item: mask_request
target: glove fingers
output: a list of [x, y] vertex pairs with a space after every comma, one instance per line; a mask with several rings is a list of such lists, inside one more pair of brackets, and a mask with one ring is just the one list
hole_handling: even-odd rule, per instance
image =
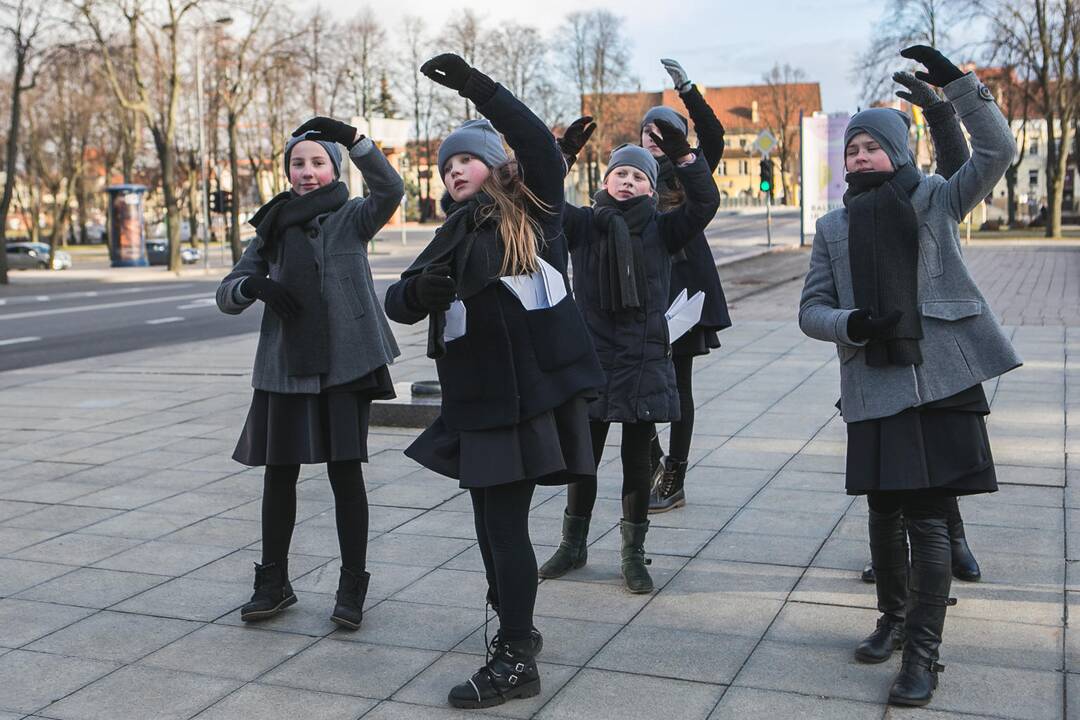
[[915, 104], [911, 93], [906, 91], [897, 91], [895, 94], [901, 98], [912, 104]]
[[597, 127], [596, 123], [590, 122], [585, 128], [582, 132], [582, 145], [589, 139]]
[[295, 137], [302, 135], [306, 132], [315, 129], [318, 123], [318, 118], [313, 118], [303, 123], [292, 132], [292, 136]]
[[925, 72], [921, 71], [917, 71], [914, 76], [918, 79], [931, 84], [935, 84], [930, 73]]

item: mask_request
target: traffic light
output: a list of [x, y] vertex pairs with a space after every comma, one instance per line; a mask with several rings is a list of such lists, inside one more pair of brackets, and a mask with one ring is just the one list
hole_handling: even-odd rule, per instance
[[229, 191], [217, 190], [209, 194], [209, 207], [212, 212], [223, 213], [227, 213], [231, 211], [232, 207], [232, 193]]
[[220, 198], [220, 191], [216, 191], [208, 193], [209, 208], [211, 212], [220, 212], [220, 208], [219, 204]]
[[760, 182], [759, 187], [761, 192], [771, 194], [773, 183], [773, 166], [771, 162], [768, 158], [763, 158], [760, 163]]

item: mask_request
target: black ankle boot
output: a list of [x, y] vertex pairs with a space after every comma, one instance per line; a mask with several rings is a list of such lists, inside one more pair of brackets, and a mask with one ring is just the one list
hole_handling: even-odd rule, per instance
[[365, 571], [354, 572], [342, 566], [340, 573], [339, 584], [336, 596], [336, 604], [331, 617], [333, 622], [349, 630], [358, 630], [361, 624], [363, 615], [363, 606], [368, 588], [370, 578], [370, 574]]
[[590, 521], [590, 516], [581, 517], [570, 515], [564, 511], [562, 530], [562, 540], [550, 559], [540, 567], [538, 573], [539, 577], [549, 579], [560, 577], [573, 569], [578, 569], [584, 566], [587, 560], [587, 539]]
[[[543, 637], [536, 627], [532, 626], [530, 633], [531, 647], [531, 653], [533, 657], [537, 657], [542, 652], [543, 646]], [[499, 613], [499, 604], [495, 592], [489, 587], [487, 594], [487, 602], [498, 619]], [[488, 643], [488, 654], [493, 655], [501, 642], [500, 632], [498, 630]], [[487, 613], [485, 613], [485, 638], [486, 638], [488, 619]]]
[[880, 663], [886, 661], [904, 643], [904, 627], [908, 579], [908, 548], [901, 513], [883, 514], [870, 510], [868, 524], [878, 609], [882, 614], [877, 623], [876, 629], [856, 647], [855, 656], [859, 662]]
[[930, 519], [908, 520], [907, 524], [912, 546], [911, 583], [911, 602], [905, 622], [906, 640], [901, 668], [890, 689], [889, 702], [896, 705], [921, 706], [928, 704], [938, 683], [938, 673], [945, 668], [937, 662], [947, 607], [955, 604], [955, 599], [949, 597], [951, 582], [951, 547], [946, 519]]
[[262, 564], [255, 563], [254, 592], [250, 601], [241, 607], [241, 619], [246, 622], [258, 621], [272, 617], [298, 601], [288, 580], [287, 560]]
[[620, 522], [620, 530], [622, 542], [621, 553], [621, 569], [626, 587], [631, 593], [640, 594], [651, 592], [654, 588], [653, 581], [646, 566], [652, 562], [645, 556], [644, 543], [650, 522], [646, 520], [641, 523], [634, 523], [622, 518]]
[[687, 467], [687, 462], [666, 457], [663, 474], [650, 495], [648, 513], [652, 514], [666, 512], [686, 505], [684, 486], [685, 475]]
[[968, 544], [962, 519], [958, 510], [948, 517], [948, 527], [951, 547], [952, 565], [952, 573], [955, 578], [963, 581], [974, 582], [981, 580], [981, 570]]
[[448, 702], [454, 707], [472, 709], [492, 707], [512, 699], [534, 697], [540, 693], [541, 685], [535, 658], [530, 652], [531, 639], [510, 642], [501, 642], [487, 663], [467, 681], [452, 688], [448, 696]]

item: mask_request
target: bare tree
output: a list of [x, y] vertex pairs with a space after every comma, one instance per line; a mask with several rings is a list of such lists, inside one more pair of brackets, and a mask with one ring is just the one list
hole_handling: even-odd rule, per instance
[[1020, 79], [1033, 104], [1040, 112], [1046, 124], [1047, 142], [1046, 164], [1048, 207], [1047, 237], [1057, 237], [1061, 235], [1064, 188], [1068, 165], [1069, 150], [1080, 114], [1080, 80], [1077, 76], [1077, 66], [1080, 61], [1080, 8], [1074, 0], [973, 0], [973, 6], [987, 21], [992, 60], [1007, 58], [1016, 62]]
[[587, 173], [589, 196], [593, 195], [598, 183], [598, 163], [594, 148], [607, 146], [610, 139], [610, 128], [606, 127], [611, 95], [627, 79], [626, 68], [628, 64], [629, 45], [622, 33], [623, 19], [606, 10], [592, 10], [569, 13], [556, 34], [557, 40], [555, 46], [561, 71], [571, 83], [580, 101], [580, 114], [591, 114], [598, 124], [594, 139], [586, 148], [584, 165]]
[[[471, 8], [465, 8], [447, 23], [447, 33], [452, 49], [471, 65], [480, 67], [486, 59], [486, 50], [480, 17]], [[465, 119], [473, 119], [474, 110], [470, 101], [464, 100]]]
[[799, 112], [802, 108], [802, 96], [795, 85], [805, 80], [805, 72], [787, 64], [781, 65], [777, 62], [771, 70], [763, 75], [767, 90], [764, 117], [766, 123], [778, 140], [777, 154], [779, 162], [784, 205], [793, 202], [792, 184], [790, 175], [793, 161], [798, 155], [799, 127], [798, 129]]
[[531, 107], [537, 105], [549, 72], [547, 61], [547, 45], [536, 28], [513, 22], [501, 24], [489, 32], [484, 43], [488, 49], [485, 71], [495, 77], [516, 96]]
[[917, 44], [929, 45], [944, 51], [949, 41], [948, 29], [967, 16], [961, 0], [888, 0], [884, 13], [870, 34], [871, 40], [865, 51], [858, 56], [852, 72], [852, 79], [861, 86], [863, 100], [868, 104], [891, 96], [892, 74], [902, 60], [898, 54], [900, 49]]
[[[46, 0], [4, 0], [0, 5], [0, 32], [10, 40], [12, 58], [14, 66], [11, 84], [8, 131], [4, 164], [5, 178], [0, 201], [0, 250], [5, 245], [8, 214], [15, 189], [19, 143], [19, 130], [23, 111], [22, 102], [24, 93], [33, 89], [44, 50], [47, 46], [46, 35], [53, 27], [53, 20], [49, 14], [52, 10], [52, 4]], [[0, 284], [8, 284], [8, 274], [6, 252], [0, 252]]]
[[430, 40], [427, 36], [424, 20], [418, 16], [406, 16], [404, 20], [403, 36], [404, 46], [401, 60], [402, 76], [406, 78], [404, 92], [409, 108], [409, 114], [414, 126], [414, 141], [409, 163], [416, 173], [415, 184], [419, 192], [420, 221], [430, 220], [434, 215], [434, 203], [432, 199], [431, 174], [439, 170], [433, 167], [434, 151], [433, 136], [436, 132], [435, 117], [438, 96], [437, 85], [420, 73], [420, 67], [429, 57]]
[[[162, 191], [169, 245], [169, 270], [180, 269], [180, 234], [181, 220], [177, 192], [177, 160], [175, 144], [179, 98], [181, 90], [180, 52], [182, 35], [186, 36], [187, 24], [202, 0], [160, 0], [152, 6], [148, 0], [70, 0], [95, 40], [102, 57], [114, 96], [121, 105], [141, 114], [152, 135], [160, 164]], [[133, 94], [125, 90], [113, 58], [117, 51], [107, 22], [118, 19], [126, 36], [121, 51], [126, 54], [135, 90]]]

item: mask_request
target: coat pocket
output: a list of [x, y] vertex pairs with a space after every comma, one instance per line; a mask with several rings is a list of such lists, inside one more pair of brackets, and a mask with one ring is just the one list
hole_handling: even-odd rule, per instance
[[929, 276], [938, 277], [942, 275], [943, 271], [940, 245], [937, 237], [929, 223], [924, 223], [921, 227], [919, 233], [919, 251]]
[[571, 365], [592, 350], [587, 329], [572, 295], [568, 295], [555, 305], [549, 308], [527, 311], [525, 316], [538, 366], [545, 371], [554, 371]]
[[365, 314], [363, 304], [359, 289], [356, 283], [351, 276], [346, 275], [339, 277], [340, 288], [353, 318], [362, 318]]
[[922, 317], [950, 321], [956, 321], [980, 315], [982, 311], [982, 303], [977, 300], [938, 300], [923, 302], [921, 306]]
[[366, 265], [366, 258], [362, 250], [347, 251], [331, 253], [333, 271], [328, 269], [328, 274], [332, 272], [337, 275], [337, 279], [340, 291], [350, 314], [354, 318], [360, 318], [365, 315], [364, 302], [362, 291], [370, 282], [370, 275]]

